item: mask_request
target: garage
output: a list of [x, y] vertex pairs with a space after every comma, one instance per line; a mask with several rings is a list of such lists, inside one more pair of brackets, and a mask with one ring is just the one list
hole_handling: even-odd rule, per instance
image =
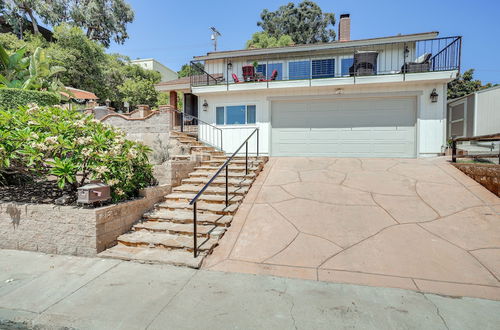
[[272, 131], [271, 152], [272, 156], [318, 156], [341, 157], [416, 157], [416, 97], [394, 97], [392, 98], [375, 98], [349, 99], [345, 98], [278, 101], [273, 101], [271, 105], [272, 109], [271, 115]]

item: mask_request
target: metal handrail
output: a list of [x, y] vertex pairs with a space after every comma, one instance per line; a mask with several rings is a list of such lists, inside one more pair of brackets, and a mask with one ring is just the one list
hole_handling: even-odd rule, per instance
[[[195, 120], [199, 123], [206, 125], [211, 128], [216, 130], [218, 136], [220, 133], [220, 142], [221, 144], [219, 149], [223, 151], [223, 130], [220, 128], [204, 121], [195, 116], [189, 114], [185, 114], [184, 112], [177, 109], [171, 109], [169, 110], [177, 113], [181, 115], [181, 132], [184, 132], [184, 121], [185, 117], [188, 117]], [[197, 139], [199, 138], [198, 136]]]
[[500, 132], [493, 134], [476, 136], [466, 137], [453, 138], [451, 142], [452, 154], [452, 162], [456, 164], [457, 158], [494, 158], [498, 157], [500, 165], [500, 150], [498, 154], [489, 154], [467, 155], [457, 155], [457, 142], [475, 141], [476, 142], [491, 142], [500, 141]]
[[233, 158], [237, 155], [244, 145], [246, 146], [245, 159], [245, 172], [248, 176], [248, 142], [251, 137], [257, 132], [256, 158], [259, 156], [259, 128], [255, 128], [252, 132], [243, 142], [236, 150], [224, 163], [204, 186], [193, 198], [189, 203], [189, 205], [193, 205], [193, 249], [194, 257], [197, 258], [197, 200], [204, 192], [212, 182], [216, 179], [223, 169], [225, 169], [225, 202], [226, 208], [229, 204], [228, 181], [228, 168], [229, 164]]
[[[216, 85], [218, 82], [218, 80], [210, 74], [207, 72], [202, 68], [197, 65], [196, 65], [195, 61], [190, 61], [190, 66], [192, 67], [196, 67], [196, 71], [197, 70], [202, 72], [199, 72], [207, 76], [207, 81], [208, 79], [209, 76], [215, 83]], [[193, 73], [191, 71], [190, 78], [190, 83], [192, 84], [193, 81], [192, 80], [195, 75], [191, 74]]]

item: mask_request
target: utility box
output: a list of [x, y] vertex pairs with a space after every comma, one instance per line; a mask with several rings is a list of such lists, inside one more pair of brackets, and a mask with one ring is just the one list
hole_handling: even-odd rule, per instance
[[90, 183], [78, 188], [78, 192], [77, 203], [88, 204], [92, 204], [98, 202], [103, 202], [107, 201], [111, 199], [111, 195], [110, 186], [106, 184], [102, 183]]

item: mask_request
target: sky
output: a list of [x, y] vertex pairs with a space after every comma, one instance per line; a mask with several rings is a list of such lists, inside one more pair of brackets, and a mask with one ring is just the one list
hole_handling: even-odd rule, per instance
[[[261, 30], [256, 24], [263, 9], [275, 10], [281, 5], [286, 4], [290, 0], [254, 0], [250, 1], [196, 0], [173, 1], [161, 0], [128, 0], [135, 12], [135, 21], [128, 25], [129, 39], [122, 45], [112, 44], [108, 50], [126, 55], [132, 58], [154, 58], [177, 72], [183, 64], [190, 62], [193, 56], [203, 55], [214, 49], [210, 37], [210, 27], [215, 26], [222, 34], [218, 41], [218, 50], [242, 49], [253, 33]], [[351, 14], [351, 40], [358, 39], [434, 31], [439, 31], [441, 37], [463, 35], [462, 54], [462, 72], [470, 68], [475, 68], [475, 77], [485, 83], [500, 83], [500, 0], [424, 0], [414, 1], [364, 0], [348, 1], [316, 0], [324, 12], [334, 12], [338, 23], [339, 14], [347, 13]], [[339, 31], [336, 24], [334, 30]]]

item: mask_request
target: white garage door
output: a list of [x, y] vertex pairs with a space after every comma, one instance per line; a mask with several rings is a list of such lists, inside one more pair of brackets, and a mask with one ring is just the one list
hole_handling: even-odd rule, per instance
[[272, 103], [272, 156], [322, 156], [345, 157], [415, 157], [416, 153], [415, 133], [416, 113], [416, 98], [366, 98], [362, 99], [350, 99], [295, 101], [277, 101]]

